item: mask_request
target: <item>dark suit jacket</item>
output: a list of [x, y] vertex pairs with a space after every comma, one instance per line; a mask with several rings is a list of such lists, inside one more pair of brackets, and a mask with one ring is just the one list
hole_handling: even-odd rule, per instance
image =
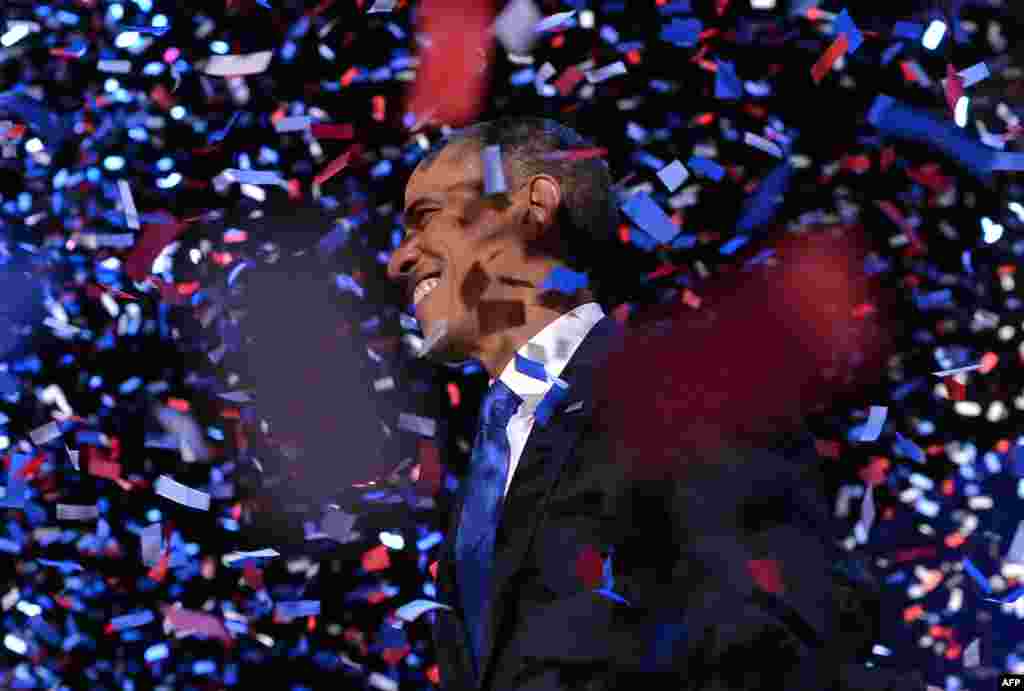
[[[438, 565], [438, 600], [454, 608], [434, 613], [433, 632], [442, 686], [449, 691], [476, 689], [525, 691], [647, 689], [654, 683], [675, 689], [765, 689], [793, 691], [925, 690], [920, 677], [867, 668], [855, 660], [873, 633], [851, 632], [861, 650], [851, 650], [850, 619], [840, 620], [840, 607], [853, 601], [847, 577], [832, 568], [839, 555], [828, 529], [830, 518], [812, 438], [785, 439], [773, 448], [739, 450], [722, 446], [720, 462], [703, 465], [679, 482], [639, 481], [625, 472], [594, 412], [594, 370], [624, 337], [615, 321], [606, 317], [590, 332], [562, 373], [570, 392], [545, 426], [534, 425], [505, 500], [495, 543], [494, 593], [479, 680], [475, 677], [468, 656], [456, 576], [454, 547], [463, 497], [457, 497]], [[614, 579], [599, 593], [585, 575], [593, 566], [596, 553], [609, 558]], [[869, 617], [853, 617], [854, 626], [872, 625]], [[781, 580], [785, 589], [778, 593], [772, 581]]]

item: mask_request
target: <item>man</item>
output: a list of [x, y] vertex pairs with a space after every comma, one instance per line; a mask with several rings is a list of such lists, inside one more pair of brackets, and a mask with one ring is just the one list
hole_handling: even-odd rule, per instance
[[[437, 362], [478, 359], [491, 377], [468, 475], [462, 482], [438, 565], [438, 599], [451, 608], [437, 611], [433, 630], [443, 688], [511, 690], [617, 689], [660, 681], [675, 689], [883, 689], [889, 680], [853, 663], [858, 651], [836, 649], [841, 639], [836, 609], [842, 576], [830, 574], [835, 545], [821, 534], [830, 517], [812, 476], [817, 467], [812, 440], [807, 438], [752, 453], [721, 446], [722, 461], [675, 483], [633, 477], [602, 421], [596, 379], [604, 362], [621, 347], [623, 334], [585, 286], [571, 296], [541, 288], [556, 267], [589, 270], [607, 247], [617, 225], [616, 204], [606, 163], [594, 158], [573, 160], [553, 153], [588, 146], [578, 134], [549, 120], [523, 118], [481, 123], [455, 133], [414, 170], [405, 192], [406, 237], [388, 262], [388, 277], [403, 283]], [[752, 563], [784, 573], [785, 590], [750, 569]], [[495, 161], [499, 160], [505, 190], [495, 194]], [[736, 464], [746, 461], [743, 484], [735, 481]], [[767, 510], [752, 518], [754, 504]], [[759, 488], [769, 499], [755, 501]]]

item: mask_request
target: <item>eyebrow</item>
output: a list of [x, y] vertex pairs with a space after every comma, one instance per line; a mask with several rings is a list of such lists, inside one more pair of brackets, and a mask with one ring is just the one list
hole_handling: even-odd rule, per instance
[[[415, 215], [421, 208], [432, 204], [437, 205], [441, 205], [444, 201], [443, 196], [435, 195], [426, 195], [415, 200], [403, 211], [403, 218], [408, 218]], [[484, 188], [483, 179], [470, 179], [472, 180], [462, 181], [451, 185], [444, 190], [445, 193], [466, 189], [472, 191], [481, 192]]]

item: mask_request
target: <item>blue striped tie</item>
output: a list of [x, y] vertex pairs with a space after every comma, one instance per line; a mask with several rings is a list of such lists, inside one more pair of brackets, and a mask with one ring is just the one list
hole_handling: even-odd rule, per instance
[[485, 397], [481, 410], [481, 421], [472, 454], [470, 472], [457, 535], [457, 574], [475, 673], [479, 678], [483, 639], [483, 626], [486, 625], [491, 596], [490, 589], [494, 558], [494, 542], [510, 461], [510, 449], [506, 428], [522, 401], [500, 378], [492, 386]]

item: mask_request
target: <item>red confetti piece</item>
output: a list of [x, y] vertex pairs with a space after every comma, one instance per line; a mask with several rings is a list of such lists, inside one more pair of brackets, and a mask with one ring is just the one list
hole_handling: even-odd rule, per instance
[[165, 247], [177, 239], [189, 225], [182, 222], [176, 222], [167, 224], [151, 225], [143, 225], [142, 234], [125, 260], [124, 268], [126, 273], [133, 281], [140, 282], [150, 275], [153, 262]]
[[563, 97], [567, 97], [575, 87], [584, 77], [584, 73], [575, 66], [571, 66], [553, 83]]
[[366, 572], [370, 573], [383, 570], [390, 567], [390, 559], [387, 547], [383, 545], [379, 545], [364, 553], [361, 560], [362, 567]]
[[768, 559], [766, 560], [748, 560], [747, 565], [748, 569], [755, 583], [763, 590], [776, 594], [780, 594], [784, 592], [784, 586], [781, 571], [781, 564], [776, 560]]
[[120, 479], [122, 469], [120, 464], [116, 462], [108, 460], [99, 455], [99, 451], [94, 449], [88, 460], [88, 473], [95, 476], [113, 480]]
[[321, 123], [313, 123], [311, 126], [311, 133], [314, 138], [321, 139], [340, 139], [345, 140], [354, 138], [354, 128], [352, 124], [346, 123], [341, 124]]
[[887, 458], [881, 457], [872, 457], [869, 465], [859, 471], [858, 474], [861, 480], [872, 487], [876, 487], [884, 483], [886, 478], [886, 474], [890, 466], [890, 462]]
[[411, 652], [411, 646], [407, 645], [400, 648], [389, 648], [382, 651], [381, 656], [386, 663], [392, 666], [396, 665]]
[[603, 569], [604, 563], [601, 554], [593, 547], [589, 545], [585, 545], [580, 551], [577, 556], [575, 568], [576, 568], [576, 574], [586, 589], [592, 589], [600, 587], [603, 579]]
[[45, 454], [41, 454], [34, 458], [20, 468], [16, 476], [22, 478], [27, 478], [36, 473], [44, 462], [46, 457]]
[[440, 686], [440, 682], [439, 669], [437, 664], [433, 664], [427, 669], [426, 674], [427, 678], [436, 686]]
[[966, 400], [966, 386], [960, 382], [953, 376], [948, 376], [943, 379], [945, 385], [948, 391], [950, 400], [957, 401], [962, 401]]
[[590, 148], [585, 148], [551, 152], [551, 153], [543, 155], [546, 160], [569, 160], [574, 161], [595, 158], [599, 158], [607, 155], [607, 149], [598, 147], [592, 147]]
[[431, 563], [429, 567], [429, 571], [431, 576], [434, 581], [436, 581], [438, 577], [437, 575], [438, 569], [438, 562], [436, 561]]
[[991, 352], [987, 352], [982, 358], [979, 370], [982, 374], [987, 374], [993, 370], [998, 365], [999, 359], [998, 354]]
[[157, 564], [150, 569], [147, 575], [150, 579], [156, 582], [162, 582], [166, 576], [169, 565], [169, 552], [165, 550], [161, 555]]
[[462, 126], [475, 118], [483, 105], [493, 44], [489, 30], [495, 19], [492, 3], [479, 0], [425, 0], [418, 9], [421, 32], [430, 43], [421, 52], [421, 64], [407, 109], [418, 115], [433, 111], [433, 120], [455, 126]]
[[841, 454], [841, 446], [839, 442], [831, 440], [820, 440], [816, 439], [815, 444], [816, 450], [819, 456], [835, 459], [839, 458]]
[[264, 589], [263, 571], [251, 563], [245, 565], [243, 572], [243, 578], [247, 586], [258, 591]]
[[819, 84], [826, 74], [831, 70], [835, 63], [841, 56], [845, 54], [848, 48], [848, 40], [846, 34], [840, 34], [818, 60], [812, 68], [811, 74], [815, 84]]
[[952, 64], [947, 64], [947, 73], [945, 83], [945, 96], [951, 113], [955, 113], [956, 106], [959, 100], [964, 94], [964, 80], [957, 72]]
[[355, 144], [328, 165], [326, 169], [319, 174], [314, 179], [314, 184], [320, 186], [347, 166], [352, 158], [362, 152], [360, 144]]
[[441, 490], [443, 478], [443, 469], [440, 459], [440, 452], [437, 446], [429, 439], [418, 439], [419, 477], [417, 481], [417, 488], [428, 496], [434, 496]]

